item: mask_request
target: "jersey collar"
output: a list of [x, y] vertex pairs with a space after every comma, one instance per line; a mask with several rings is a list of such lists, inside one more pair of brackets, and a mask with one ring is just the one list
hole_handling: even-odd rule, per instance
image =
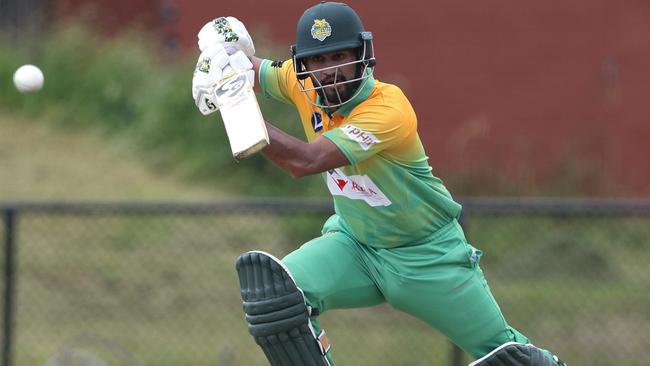
[[[367, 78], [363, 84], [361, 91], [351, 100], [340, 107], [333, 113], [327, 108], [322, 109], [329, 115], [335, 114], [339, 114], [347, 117], [352, 110], [358, 105], [367, 99], [371, 94], [375, 84], [375, 80], [372, 75]], [[320, 95], [317, 94], [317, 102], [322, 105], [323, 104]]]

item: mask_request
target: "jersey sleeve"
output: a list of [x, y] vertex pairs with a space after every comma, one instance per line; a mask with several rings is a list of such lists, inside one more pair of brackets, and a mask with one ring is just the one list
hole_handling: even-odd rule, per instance
[[414, 118], [408, 113], [403, 113], [400, 109], [383, 104], [379, 104], [351, 116], [347, 123], [335, 129], [326, 132], [322, 135], [331, 140], [347, 157], [351, 164], [355, 164], [383, 151], [399, 146], [410, 136], [416, 132], [417, 124]]
[[296, 88], [296, 79], [291, 60], [283, 61], [273, 61], [264, 59], [260, 67], [259, 78], [260, 86], [265, 96], [289, 104], [294, 105], [293, 98], [294, 89]]

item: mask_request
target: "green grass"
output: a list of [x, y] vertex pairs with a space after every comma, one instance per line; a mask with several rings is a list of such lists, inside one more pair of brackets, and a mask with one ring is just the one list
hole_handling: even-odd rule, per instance
[[[17, 364], [41, 364], [68, 340], [85, 333], [98, 335], [122, 344], [145, 364], [168, 365], [188, 364], [199, 365], [214, 364], [214, 359], [231, 359], [231, 365], [261, 364], [263, 358], [246, 332], [233, 262], [242, 251], [258, 248], [257, 243], [265, 243], [265, 249], [278, 254], [289, 252], [298, 239], [282, 223], [283, 219], [270, 216], [254, 216], [143, 218], [115, 217], [102, 218], [46, 217], [29, 215], [22, 218], [21, 249], [18, 315]], [[386, 335], [393, 332], [408, 334], [411, 327], [420, 330], [407, 336], [425, 351], [436, 337], [417, 321], [378, 308], [354, 312], [334, 312], [324, 319], [324, 323], [356, 323], [359, 327], [332, 329], [342, 357], [371, 340], [404, 348], [403, 336], [390, 339]], [[319, 220], [304, 218], [291, 220], [300, 226], [309, 225], [317, 232]], [[370, 362], [380, 361], [385, 357], [379, 354], [363, 356]], [[366, 339], [355, 341], [364, 327], [368, 329]], [[400, 359], [400, 352], [395, 352], [392, 359]], [[438, 336], [437, 341], [444, 347], [445, 341]]]
[[[231, 214], [220, 215], [66, 216], [29, 214], [20, 217], [19, 246], [19, 272], [16, 365], [43, 364], [71, 339], [85, 333], [106, 339], [127, 349], [145, 365], [233, 365], [264, 364], [262, 355], [246, 332], [234, 268], [235, 257], [243, 251], [262, 248], [281, 257], [318, 231], [323, 218], [318, 215]], [[529, 336], [536, 344], [554, 350], [572, 365], [609, 365], [640, 366], [645, 364], [650, 327], [647, 315], [650, 299], [647, 282], [650, 247], [646, 241], [639, 243], [636, 238], [648, 238], [648, 220], [634, 219], [585, 220], [564, 218], [560, 226], [557, 221], [543, 218], [485, 217], [473, 215], [469, 234], [475, 243], [493, 243], [479, 246], [485, 251], [482, 262], [488, 281], [510, 323]], [[333, 341], [335, 358], [340, 364], [369, 365], [449, 365], [451, 348], [444, 338], [419, 321], [399, 313], [385, 305], [368, 309], [331, 311], [322, 316], [321, 323]], [[557, 239], [567, 235], [572, 238], [573, 252], [595, 253], [604, 260], [593, 264], [607, 269], [604, 275], [596, 273], [577, 253], [563, 259], [563, 249], [543, 250], [544, 235]], [[529, 244], [521, 243], [521, 234], [527, 231]]]
[[142, 201], [161, 200], [181, 200], [188, 201], [213, 200], [233, 195], [225, 187], [188, 182], [178, 174], [168, 169], [155, 169], [138, 160], [136, 152], [118, 143], [109, 143], [98, 133], [76, 131], [65, 131], [50, 125], [22, 117], [11, 116], [0, 112], [0, 182], [0, 201], [17, 201], [62, 200], [66, 201], [103, 200], [138, 200]]
[[482, 259], [485, 273], [494, 293], [510, 322], [530, 336], [535, 343], [549, 347], [563, 357], [571, 365], [643, 365], [646, 361], [642, 351], [650, 338], [650, 323], [646, 314], [650, 304], [649, 278], [650, 248], [648, 236], [649, 220], [641, 218], [614, 218], [605, 216], [592, 218], [502, 217], [473, 216], [468, 235], [475, 245], [486, 251]]

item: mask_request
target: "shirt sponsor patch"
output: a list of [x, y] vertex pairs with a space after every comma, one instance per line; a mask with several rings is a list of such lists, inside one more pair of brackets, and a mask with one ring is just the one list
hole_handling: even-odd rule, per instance
[[374, 144], [381, 142], [378, 138], [371, 133], [363, 130], [353, 125], [348, 124], [341, 127], [342, 131], [349, 137], [353, 140], [357, 142], [363, 149], [365, 151], [369, 150]]
[[390, 206], [392, 203], [367, 175], [359, 175], [347, 176], [339, 169], [335, 169], [327, 172], [327, 183], [330, 194], [343, 196], [355, 200], [362, 200], [372, 207], [381, 206]]

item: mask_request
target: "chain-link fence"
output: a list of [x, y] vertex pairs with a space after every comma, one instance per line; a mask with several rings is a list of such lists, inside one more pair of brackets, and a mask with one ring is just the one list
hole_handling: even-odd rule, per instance
[[[4, 249], [4, 291], [3, 366], [44, 365], [159, 365], [265, 365], [265, 358], [246, 331], [234, 262], [239, 253], [259, 248], [281, 257], [303, 242], [319, 234], [321, 224], [332, 209], [328, 202], [268, 202], [254, 201], [203, 205], [141, 204], [0, 204], [5, 224], [0, 226]], [[650, 330], [650, 202], [570, 202], [465, 200], [465, 224], [470, 241], [485, 252], [481, 263], [493, 291], [510, 323], [532, 338], [536, 344], [553, 350], [571, 365], [647, 366]], [[423, 323], [384, 306], [365, 309], [332, 311], [322, 315], [321, 323], [333, 342], [333, 354], [339, 365], [465, 365], [470, 359], [454, 350], [446, 340]]]

